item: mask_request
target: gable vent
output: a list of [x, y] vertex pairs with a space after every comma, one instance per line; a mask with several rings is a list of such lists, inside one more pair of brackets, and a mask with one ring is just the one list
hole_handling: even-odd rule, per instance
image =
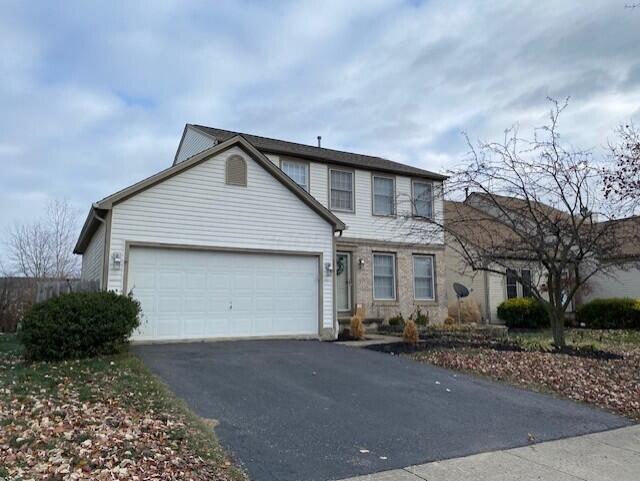
[[239, 155], [232, 155], [226, 160], [225, 179], [226, 184], [230, 185], [247, 186], [247, 165], [245, 160]]

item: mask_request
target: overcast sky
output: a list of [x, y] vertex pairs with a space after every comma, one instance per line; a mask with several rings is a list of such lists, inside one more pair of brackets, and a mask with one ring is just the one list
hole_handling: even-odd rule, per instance
[[0, 26], [0, 228], [36, 217], [47, 199], [67, 197], [85, 216], [90, 203], [170, 165], [186, 121], [311, 144], [321, 134], [326, 147], [373, 154], [440, 172], [466, 152], [461, 130], [475, 139], [499, 139], [506, 127], [518, 121], [524, 129], [542, 124], [549, 107], [545, 97], [572, 98], [560, 128], [567, 139], [583, 148], [602, 148], [618, 123], [640, 118], [640, 9], [625, 9], [625, 0], [579, 1], [393, 1], [253, 2], [192, 1], [114, 2], [33, 2], [4, 0]]

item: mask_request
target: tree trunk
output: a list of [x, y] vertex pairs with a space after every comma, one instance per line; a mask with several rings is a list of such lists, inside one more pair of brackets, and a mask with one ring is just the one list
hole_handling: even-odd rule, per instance
[[565, 339], [564, 322], [564, 312], [555, 311], [551, 316], [551, 325], [553, 337], [553, 342], [556, 348], [563, 349], [566, 345]]

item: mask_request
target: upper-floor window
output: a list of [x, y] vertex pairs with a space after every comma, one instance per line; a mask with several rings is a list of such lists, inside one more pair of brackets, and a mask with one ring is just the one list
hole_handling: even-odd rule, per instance
[[349, 170], [329, 169], [330, 181], [330, 209], [335, 210], [350, 211], [354, 211], [354, 172]]
[[281, 160], [281, 170], [285, 173], [293, 180], [305, 190], [309, 191], [309, 164], [305, 162], [301, 162], [289, 160]]
[[433, 217], [433, 186], [431, 182], [413, 180], [413, 193], [412, 197], [413, 209], [413, 214], [418, 217], [431, 218]]
[[225, 166], [225, 180], [226, 184], [243, 186], [247, 186], [247, 165], [245, 160], [239, 155], [232, 155], [227, 160]]
[[372, 213], [375, 215], [393, 215], [395, 212], [395, 182], [393, 177], [374, 175], [372, 178], [372, 184], [373, 206]]

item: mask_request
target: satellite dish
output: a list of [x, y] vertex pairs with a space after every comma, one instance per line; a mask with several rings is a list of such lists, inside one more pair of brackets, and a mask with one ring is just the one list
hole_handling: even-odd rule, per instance
[[467, 288], [463, 285], [459, 283], [453, 283], [453, 288], [455, 292], [458, 299], [468, 297], [470, 292], [468, 288]]

